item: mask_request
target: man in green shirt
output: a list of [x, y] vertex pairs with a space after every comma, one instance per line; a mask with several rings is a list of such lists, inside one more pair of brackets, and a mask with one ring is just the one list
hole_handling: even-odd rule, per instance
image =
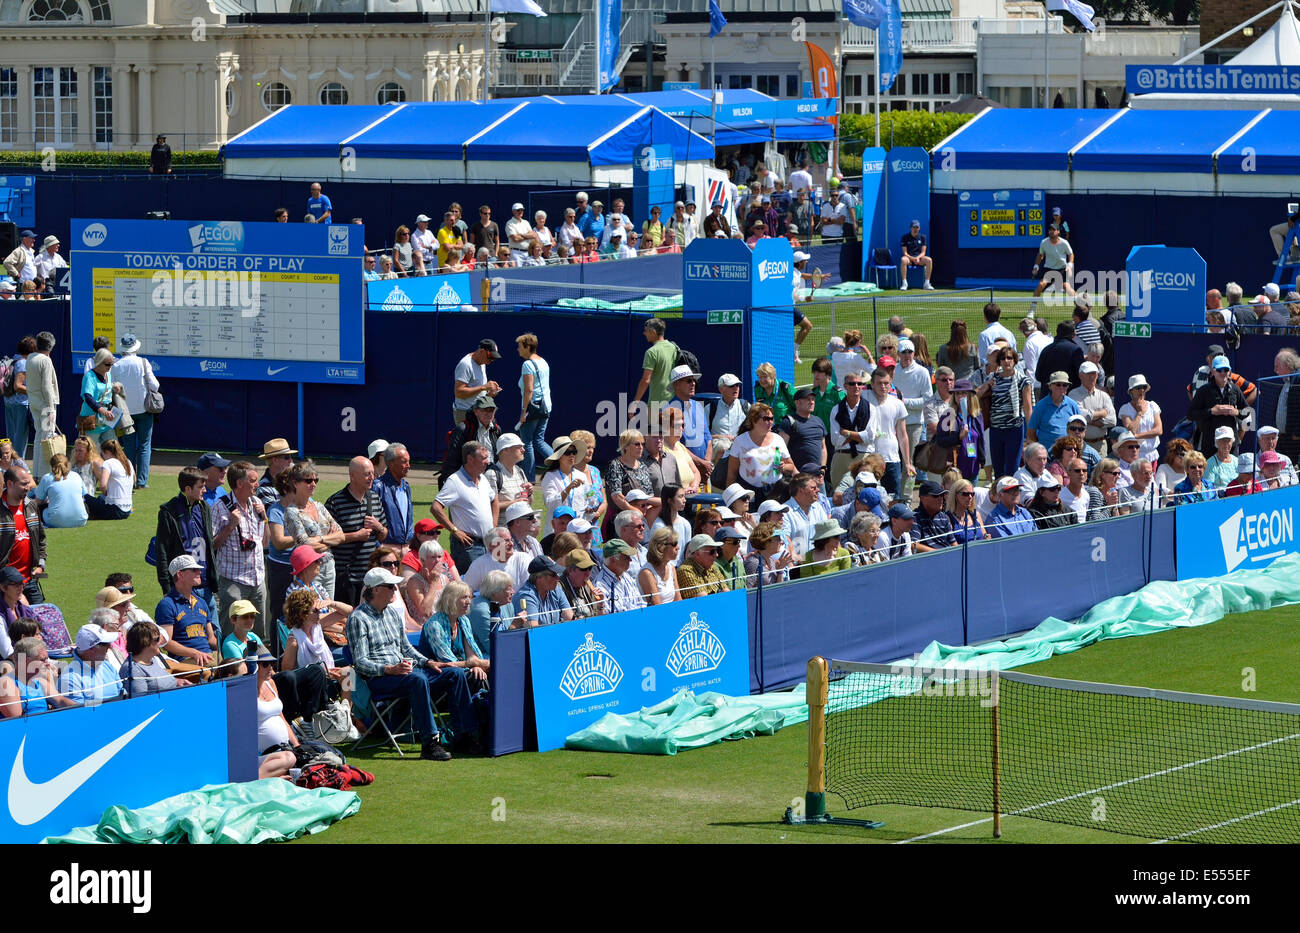
[[844, 391], [833, 383], [833, 365], [827, 357], [819, 357], [813, 362], [812, 367], [814, 407], [813, 412], [826, 425], [828, 446], [828, 452], [833, 453], [829, 448], [830, 428], [830, 417], [838, 403], [846, 397]]
[[649, 392], [647, 401], [652, 405], [669, 401], [674, 395], [668, 376], [676, 363], [678, 350], [675, 344], [665, 338], [666, 325], [663, 320], [653, 317], [647, 320], [643, 331], [645, 338], [650, 345], [643, 358], [643, 373], [632, 402], [634, 406]]

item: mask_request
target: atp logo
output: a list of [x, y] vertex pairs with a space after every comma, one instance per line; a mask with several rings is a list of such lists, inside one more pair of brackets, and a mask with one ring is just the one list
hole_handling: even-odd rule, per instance
[[726, 655], [725, 646], [704, 621], [699, 619], [697, 612], [691, 612], [689, 622], [681, 629], [664, 664], [677, 677], [716, 670]]
[[1239, 509], [1220, 525], [1219, 531], [1227, 572], [1232, 572], [1248, 560], [1253, 564], [1273, 560], [1286, 554], [1294, 542], [1294, 517], [1292, 509], [1276, 509], [1247, 516], [1243, 509]]
[[382, 303], [381, 308], [383, 311], [394, 312], [407, 312], [411, 310], [414, 304], [410, 297], [402, 290], [400, 286], [395, 286]]
[[349, 250], [350, 225], [337, 224], [328, 226], [328, 251], [330, 255], [347, 255]]
[[458, 306], [463, 303], [459, 293], [450, 282], [444, 282], [434, 297], [434, 304], [441, 307], [452, 306]]
[[571, 700], [575, 701], [614, 692], [623, 678], [623, 671], [615, 658], [608, 652], [603, 644], [595, 641], [591, 633], [586, 633], [584, 643], [575, 651], [574, 656], [564, 671], [559, 688]]

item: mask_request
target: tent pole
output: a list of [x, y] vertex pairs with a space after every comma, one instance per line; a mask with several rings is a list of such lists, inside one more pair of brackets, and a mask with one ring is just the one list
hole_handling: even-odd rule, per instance
[[875, 113], [875, 135], [874, 146], [881, 146], [881, 80], [879, 58], [880, 44], [878, 28], [876, 34], [875, 52], [873, 56], [874, 69]]
[[1051, 109], [1050, 90], [1050, 48], [1049, 44], [1050, 22], [1050, 16], [1045, 2], [1044, 7], [1044, 31], [1045, 43], [1044, 48], [1045, 56], [1044, 60], [1045, 64], [1044, 81], [1044, 109]]
[[1281, 0], [1247, 20], [1237, 25], [1174, 62], [1177, 65], [1185, 64], [1191, 59], [1256, 21], [1278, 9], [1288, 5], [1292, 0]]
[[711, 112], [711, 140], [714, 144], [716, 150], [716, 107], [717, 97], [715, 47], [714, 38], [710, 36], [710, 90]]

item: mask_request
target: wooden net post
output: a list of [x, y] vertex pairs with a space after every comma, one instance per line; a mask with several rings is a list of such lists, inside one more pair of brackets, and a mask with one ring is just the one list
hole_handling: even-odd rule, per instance
[[991, 673], [992, 680], [992, 751], [993, 803], [993, 838], [1001, 838], [1002, 832], [1001, 822], [1000, 751], [1000, 725], [999, 680], [998, 672], [995, 668]]
[[809, 709], [808, 752], [808, 782], [805, 800], [805, 818], [810, 821], [819, 820], [825, 818], [825, 766], [826, 710], [828, 699], [828, 664], [825, 658], [815, 657], [808, 662], [806, 693]]

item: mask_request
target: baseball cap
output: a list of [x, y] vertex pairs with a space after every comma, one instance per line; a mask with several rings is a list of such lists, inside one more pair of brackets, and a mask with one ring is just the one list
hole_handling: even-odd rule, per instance
[[928, 480], [921, 483], [919, 487], [919, 495], [924, 496], [941, 497], [945, 495], [945, 491], [940, 483]]
[[216, 467], [224, 469], [230, 465], [231, 461], [214, 452], [209, 452], [202, 455], [198, 460], [196, 464], [197, 468], [201, 470], [206, 470], [213, 467]]
[[921, 225], [919, 219], [913, 219], [910, 223], [909, 227], [920, 227]]
[[803, 387], [795, 391], [793, 398], [795, 401], [802, 399], [811, 398], [815, 395], [812, 389], [808, 387]]
[[486, 338], [479, 341], [478, 349], [490, 351], [493, 360], [501, 358], [497, 345], [494, 339]]
[[896, 502], [888, 509], [888, 516], [890, 519], [911, 520], [915, 518], [914, 513], [910, 507], [904, 503], [900, 502]]
[[862, 471], [856, 475], [855, 482], [861, 486], [878, 486], [878, 481], [875, 475], [869, 471]]
[[576, 510], [569, 506], [565, 505], [557, 508], [551, 513], [551, 518], [561, 517], [566, 516], [572, 519], [577, 517]]
[[1087, 425], [1088, 421], [1087, 417], [1082, 414], [1073, 414], [1068, 418], [1067, 424], [1075, 423], [1076, 422]]
[[607, 558], [618, 556], [635, 556], [637, 552], [634, 548], [621, 538], [615, 537], [606, 541], [602, 547], [602, 555]]
[[416, 216], [415, 223], [426, 222], [430, 222], [431, 218], [427, 215], [422, 213]]
[[383, 439], [377, 439], [370, 443], [367, 449], [367, 458], [372, 460], [388, 448], [389, 442]]
[[416, 522], [413, 528], [413, 534], [432, 534], [443, 529], [443, 526], [432, 519], [425, 518]]
[[867, 486], [859, 490], [857, 494], [857, 501], [866, 506], [873, 511], [879, 507], [882, 501], [882, 495], [878, 486]]
[[1069, 385], [1070, 380], [1066, 372], [1062, 371], [1055, 371], [1050, 376], [1048, 381], [1049, 385], [1054, 384], [1062, 384]]
[[540, 573], [552, 573], [558, 576], [562, 574], [563, 568], [551, 558], [541, 555], [533, 558], [528, 565], [527, 571], [529, 575]]
[[996, 493], [1000, 494], [1008, 490], [1014, 489], [1018, 490], [1021, 486], [1016, 479], [1008, 476], [999, 480], [996, 485]]
[[119, 633], [112, 633], [108, 632], [98, 625], [93, 623], [89, 623], [82, 626], [76, 636], [76, 648], [78, 652], [84, 652], [102, 644], [110, 644], [116, 641]]
[[1059, 488], [1061, 485], [1060, 481], [1054, 474], [1049, 471], [1044, 471], [1038, 479], [1037, 484], [1038, 489]]
[[826, 467], [818, 462], [810, 462], [800, 466], [800, 472], [813, 475], [819, 474], [825, 471]]
[[1059, 206], [1052, 209], [1052, 216], [1062, 216], [1062, 210]]
[[803, 251], [795, 251], [793, 255], [793, 261], [796, 262], [806, 261], [811, 258], [810, 254]]
[[495, 450], [498, 456], [506, 449], [517, 446], [524, 447], [522, 439], [517, 434], [511, 433], [505, 433], [500, 436], [496, 443]]
[[1235, 432], [1230, 426], [1221, 426], [1215, 430], [1214, 437], [1215, 444], [1222, 439], [1226, 439], [1235, 440]]
[[323, 555], [310, 545], [299, 545], [293, 549], [290, 555], [290, 562], [292, 573], [296, 576], [312, 564], [322, 559]]
[[647, 501], [653, 498], [652, 496], [640, 489], [635, 489], [628, 492], [625, 496], [625, 500], [630, 503], [642, 501]]
[[915, 344], [909, 339], [905, 338], [899, 341], [898, 348], [899, 353], [910, 351], [915, 352]]
[[1212, 344], [1207, 349], [1207, 355], [1219, 356], [1224, 354], [1225, 350], [1223, 346], [1219, 344]]
[[1080, 366], [1078, 371], [1080, 375], [1090, 373], [1095, 374], [1099, 372], [1098, 366], [1094, 363], [1090, 361], [1086, 361]]
[[789, 510], [789, 504], [770, 499], [760, 504], [758, 511], [758, 516], [760, 519], [766, 514], [773, 512], [784, 512]]
[[367, 571], [363, 579], [363, 587], [368, 588], [372, 588], [383, 585], [390, 585], [395, 586], [400, 585], [401, 581], [400, 577], [393, 574], [381, 567], [376, 567]]
[[722, 542], [715, 540], [711, 535], [705, 534], [697, 534], [690, 539], [685, 550], [686, 555], [690, 556], [703, 547], [720, 547]]
[[1263, 290], [1271, 299], [1276, 300], [1280, 295], [1280, 287], [1275, 283], [1269, 282], [1263, 286]]
[[524, 210], [524, 205], [519, 202], [514, 202], [512, 205], [512, 211], [517, 210]]
[[1225, 355], [1217, 355], [1212, 361], [1211, 366], [1212, 370], [1231, 370], [1231, 363]]
[[737, 376], [731, 373], [724, 373], [719, 378], [717, 383], [719, 387], [728, 387], [740, 385], [741, 381]]
[[584, 534], [593, 530], [592, 524], [584, 518], [575, 518], [570, 523], [567, 529], [569, 533], [578, 534]]
[[201, 570], [202, 568], [194, 557], [188, 554], [183, 554], [173, 559], [168, 566], [168, 573], [173, 577], [182, 571], [191, 570]]
[[1237, 464], [1238, 474], [1253, 474], [1255, 471], [1255, 459], [1253, 453], [1241, 453], [1237, 459]]
[[240, 599], [231, 604], [228, 615], [232, 618], [252, 614], [256, 615], [260, 614], [252, 602], [248, 600]]
[[590, 569], [594, 567], [595, 563], [587, 551], [580, 547], [572, 550], [565, 555], [564, 560], [564, 566], [573, 569]]
[[1141, 444], [1141, 443], [1132, 432], [1128, 430], [1123, 430], [1113, 442], [1114, 446], [1117, 448], [1129, 443]]
[[739, 499], [753, 496], [753, 491], [749, 490], [737, 483], [732, 483], [723, 491], [723, 501], [726, 506], [731, 506]]
[[895, 368], [897, 364], [896, 360], [892, 357], [887, 355], [881, 357], [878, 362], [879, 367]]
[[516, 502], [508, 506], [502, 518], [502, 523], [506, 525], [520, 518], [530, 515], [535, 515], [540, 514], [527, 502]]
[[689, 365], [678, 365], [671, 370], [669, 378], [670, 383], [686, 378], [699, 379], [702, 375], [693, 371]]
[[476, 397], [471, 407], [474, 409], [485, 410], [495, 410], [497, 407], [495, 400], [490, 396], [485, 393]]
[[714, 534], [715, 539], [720, 542], [724, 542], [728, 540], [744, 540], [746, 536], [737, 530], [727, 526], [722, 526]]

